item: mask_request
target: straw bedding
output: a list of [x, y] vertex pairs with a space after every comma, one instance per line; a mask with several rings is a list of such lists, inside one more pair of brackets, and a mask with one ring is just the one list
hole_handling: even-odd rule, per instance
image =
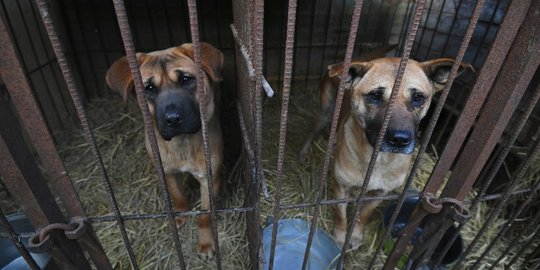
[[[99, 99], [91, 101], [88, 110], [96, 138], [121, 214], [164, 213], [164, 206], [159, 183], [144, 146], [144, 132], [140, 113], [132, 101], [128, 111], [123, 110], [119, 98], [113, 97], [109, 99]], [[296, 152], [302, 144], [304, 133], [308, 129], [315, 102], [311, 94], [294, 91], [291, 99], [282, 191], [282, 205], [309, 202], [314, 202], [327, 141], [321, 136], [312, 145], [309, 160], [304, 164], [297, 162]], [[61, 155], [89, 216], [112, 215], [111, 204], [104, 187], [101, 172], [85, 138], [79, 128], [64, 134], [59, 147]], [[178, 261], [166, 219], [126, 221], [126, 228], [141, 269], [178, 269]], [[261, 198], [262, 223], [266, 225], [266, 218], [272, 215], [276, 173], [280, 99], [276, 97], [266, 101], [264, 112], [264, 131], [263, 160], [265, 176], [270, 196]], [[245, 220], [243, 213], [218, 215], [218, 227], [223, 269], [249, 269], [248, 244], [245, 234]], [[381, 215], [386, 203], [375, 211], [366, 229], [363, 245], [359, 251], [349, 251], [346, 257], [346, 269], [362, 269], [366, 267], [382, 234]], [[94, 224], [98, 237], [116, 269], [130, 269], [128, 257], [117, 226], [113, 221]], [[188, 269], [215, 269], [215, 260], [203, 261], [196, 254], [196, 222], [192, 217], [178, 232], [182, 241], [182, 250]], [[221, 179], [233, 178], [229, 183], [224, 183], [220, 207], [242, 207], [244, 195], [237, 171], [233, 170], [234, 177], [225, 176]], [[485, 220], [491, 208], [483, 202], [473, 214], [473, 218], [462, 233], [465, 242], [470, 242]], [[476, 246], [467, 263], [474, 262], [497, 232], [505, 220], [500, 217]], [[418, 188], [422, 187], [436, 161], [435, 154], [427, 154], [424, 159], [414, 185]], [[325, 206], [321, 208], [319, 228], [331, 233], [333, 227], [331, 207]], [[313, 208], [282, 211], [282, 218], [296, 217], [311, 220]], [[496, 259], [498, 255], [506, 246], [507, 238], [488, 256], [486, 265]], [[198, 188], [189, 194], [192, 199], [192, 206], [200, 209]], [[385, 258], [384, 253], [377, 262], [376, 268], [380, 268]], [[325, 188], [324, 198], [331, 198]], [[7, 201], [3, 193], [2, 204]]]

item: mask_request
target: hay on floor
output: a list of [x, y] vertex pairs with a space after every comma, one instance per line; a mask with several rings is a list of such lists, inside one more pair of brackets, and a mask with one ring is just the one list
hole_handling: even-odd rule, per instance
[[[164, 207], [159, 183], [144, 146], [144, 132], [140, 113], [133, 101], [127, 111], [122, 108], [120, 98], [92, 100], [88, 109], [96, 139], [122, 214], [164, 213]], [[291, 98], [282, 192], [282, 205], [311, 202], [315, 201], [326, 143], [325, 136], [320, 136], [312, 145], [307, 163], [299, 163], [296, 158], [296, 153], [301, 146], [316, 104], [314, 91], [294, 91]], [[84, 136], [78, 128], [64, 135], [59, 147], [61, 155], [89, 216], [112, 215], [110, 201], [104, 187], [101, 172]], [[141, 269], [178, 269], [178, 261], [166, 219], [126, 221], [127, 231]], [[273, 212], [279, 129], [280, 101], [278, 96], [266, 101], [264, 109], [264, 136], [263, 161], [270, 198], [261, 197], [261, 219], [264, 225]], [[248, 244], [245, 234], [245, 215], [241, 213], [219, 215], [218, 227], [223, 269], [249, 269]], [[346, 269], [364, 269], [371, 258], [382, 233], [381, 217], [386, 203], [375, 211], [366, 227], [363, 246], [357, 251], [348, 252], [345, 263]], [[116, 269], [130, 269], [128, 257], [115, 222], [105, 222], [94, 225], [103, 246]], [[182, 249], [188, 269], [215, 269], [215, 260], [203, 261], [196, 255], [196, 222], [192, 217], [180, 230]], [[488, 204], [482, 203], [473, 214], [473, 218], [461, 233], [466, 243], [470, 242], [485, 220], [491, 208]], [[220, 205], [225, 208], [241, 207], [245, 196], [238, 179], [234, 179], [233, 183], [229, 183]], [[470, 266], [494, 237], [505, 220], [500, 217], [480, 241], [466, 263]], [[418, 190], [423, 187], [436, 161], [435, 154], [427, 154], [423, 161], [414, 185]], [[333, 230], [333, 208], [325, 205], [321, 210], [319, 228], [329, 232]], [[282, 218], [301, 218], [311, 221], [313, 208], [283, 210]], [[509, 241], [505, 237], [481, 266], [489, 266], [506, 246]], [[200, 208], [197, 190], [191, 193], [193, 208]], [[387, 255], [382, 254], [375, 265], [377, 269], [381, 267]], [[324, 198], [331, 199], [326, 186]]]

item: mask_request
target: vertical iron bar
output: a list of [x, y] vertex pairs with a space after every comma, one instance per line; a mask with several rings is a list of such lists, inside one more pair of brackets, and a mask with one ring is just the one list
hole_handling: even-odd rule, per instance
[[419, 0], [416, 4], [416, 8], [414, 17], [410, 23], [408, 37], [405, 44], [403, 55], [401, 58], [397, 74], [388, 103], [384, 118], [383, 123], [379, 132], [376, 144], [374, 147], [368, 167], [360, 193], [357, 198], [354, 211], [354, 216], [347, 230], [345, 241], [342, 250], [337, 266], [338, 270], [342, 266], [347, 245], [351, 238], [352, 232], [359, 217], [361, 208], [361, 198], [366, 194], [369, 182], [371, 178], [378, 155], [387, 129], [390, 118], [391, 118], [393, 106], [397, 97], [404, 73], [406, 69], [410, 54], [423, 13], [425, 4], [425, 0]]
[[210, 202], [211, 220], [211, 224], [213, 235], [213, 240], [215, 244], [217, 270], [222, 268], [220, 248], [217, 227], [217, 219], [215, 205], [215, 196], [213, 188], [213, 179], [212, 174], [215, 173], [219, 174], [219, 172], [212, 172], [208, 134], [208, 121], [207, 112], [208, 96], [205, 87], [201, 62], [201, 53], [199, 36], [198, 21], [197, 8], [195, 0], [188, 0], [188, 6], [192, 41], [194, 48], [194, 62], [199, 68], [196, 75], [197, 87], [197, 92], [199, 93], [200, 113], [204, 152], [204, 157], [206, 166], [208, 190]]
[[48, 4], [43, 0], [36, 0], [37, 5], [57, 59], [74, 104], [86, 137], [90, 144], [95, 158], [99, 165], [103, 179], [105, 187], [112, 205], [113, 211], [117, 217], [117, 222], [132, 265], [136, 270], [138, 267], [136, 261], [121, 215], [115, 196], [113, 193], [111, 184], [95, 139], [93, 132], [88, 123], [85, 110], [80, 100], [77, 86], [73, 78], [73, 74], [65, 56], [63, 46], [58, 38], [56, 30], [51, 18]]
[[[433, 193], [439, 189], [446, 174], [454, 160], [470, 129], [478, 112], [494, 81], [502, 65], [504, 58], [500, 55], [506, 55], [510, 48], [513, 40], [527, 13], [530, 1], [520, 1], [520, 3], [512, 2], [507, 12], [506, 18], [503, 22], [493, 46], [489, 53], [486, 63], [482, 69], [463, 111], [449, 140], [423, 191]], [[397, 241], [388, 260], [384, 269], [389, 269], [388, 261], [396, 262], [413, 235], [410, 233], [415, 230], [419, 222], [413, 224], [409, 223], [407, 230]], [[425, 211], [418, 207], [411, 214], [410, 220], [414, 220], [419, 214]]]
[[[429, 20], [432, 15], [433, 11], [432, 10], [433, 5], [433, 1], [431, 1], [429, 2], [429, 6], [427, 9], [428, 13], [427, 14], [426, 19], [424, 23], [422, 31], [418, 40], [418, 42], [416, 48], [413, 48], [414, 52], [413, 51], [413, 56], [414, 54], [417, 60], [418, 58], [418, 51], [422, 44]], [[428, 57], [424, 56], [423, 59], [425, 59]]]
[[[24, 140], [22, 131], [18, 123], [15, 114], [11, 111], [5, 98], [0, 98], [0, 154], [0, 174], [3, 178], [8, 191], [13, 194], [16, 201], [22, 208], [29, 220], [33, 228], [39, 228], [52, 223], [65, 223], [65, 218], [37, 165], [33, 154]], [[52, 236], [54, 252], [50, 252], [55, 261], [66, 267], [78, 267], [78, 269], [90, 269], [90, 266], [77, 242], [66, 238], [64, 234], [59, 232], [53, 232]], [[22, 71], [12, 59], [14, 50], [6, 50], [5, 44], [1, 44], [0, 53], [0, 75], [5, 76], [16, 75], [12, 77], [5, 77], [8, 89], [13, 92], [24, 92], [26, 85]], [[6, 66], [18, 69], [19, 72], [6, 72]], [[5, 32], [0, 35], [0, 42], [10, 42], [2, 36]], [[22, 110], [29, 109], [25, 106]], [[13, 98], [21, 98], [17, 96]]]
[[[323, 165], [322, 174], [320, 178], [317, 193], [315, 206], [309, 234], [304, 256], [302, 268], [303, 270], [307, 269], [312, 241], [318, 221], [323, 192], [323, 190], [326, 185], [330, 163], [331, 156], [334, 151], [334, 143], [336, 140], [338, 122], [344, 95], [348, 72], [344, 72], [341, 74], [336, 101], [335, 109], [333, 113], [329, 137], [327, 144], [325, 156]], [[343, 70], [349, 70], [355, 43], [363, 2], [363, 0], [356, 0], [354, 9], [351, 20], [349, 35], [347, 43], [347, 47], [343, 64]], [[339, 269], [339, 264], [336, 268]]]
[[[492, 263], [490, 268], [488, 269], [492, 269], [501, 262], [506, 255], [517, 245], [522, 237], [525, 233], [525, 231], [522, 231], [519, 235], [513, 238], [507, 246], [506, 248], [500, 255], [494, 263]], [[527, 222], [531, 225], [531, 227], [536, 229], [538, 225], [538, 221], [540, 220], [540, 211], [535, 214], [535, 215], [530, 222]], [[526, 248], [530, 246], [531, 246], [532, 243], [522, 244], [522, 248]], [[477, 260], [475, 264], [479, 264], [483, 260], [484, 256], [483, 256]], [[525, 250], [523, 250], [519, 252], [518, 251], [514, 258], [519, 258], [518, 254], [523, 252]], [[496, 236], [503, 235], [503, 233], [502, 229], [501, 232]], [[507, 266], [508, 267], [513, 264], [512, 263], [511, 261]], [[514, 220], [509, 220], [509, 222], [512, 222], [516, 220]], [[531, 240], [534, 240], [534, 235]], [[505, 229], [504, 233], [506, 233]], [[498, 239], [500, 238], [495, 238]]]
[[[51, 183], [54, 189], [58, 194], [65, 208], [70, 216], [84, 216], [86, 215], [76, 191], [70, 179], [55, 147], [53, 139], [47, 127], [38, 105], [31, 92], [30, 82], [25, 77], [21, 61], [16, 56], [16, 52], [11, 39], [5, 27], [4, 20], [0, 20], [0, 50], [3, 54], [1, 55], [0, 74], [4, 75], [4, 80], [21, 121], [40, 159], [47, 171], [51, 179]], [[109, 261], [102, 248], [98, 244], [93, 248], [88, 250], [90, 255], [97, 265], [104, 269], [111, 268]], [[90, 229], [89, 234], [93, 234], [93, 230]]]
[[[264, 176], [262, 161], [262, 101], [263, 91], [262, 86], [263, 72], [263, 48], [264, 26], [264, 0], [255, 0], [253, 10], [253, 26], [252, 24], [253, 48], [252, 53], [255, 72], [255, 82], [254, 86], [255, 98], [255, 108], [254, 127], [255, 143], [254, 147], [255, 155], [256, 182], [255, 187], [254, 200], [255, 214], [257, 214], [257, 224], [260, 224], [260, 189]], [[259, 232], [257, 232], [258, 236], [255, 252], [260, 252], [261, 246], [261, 235], [259, 228], [253, 228]]]
[[[540, 86], [537, 86], [535, 92], [528, 102], [528, 104], [525, 110], [510, 132], [511, 136], [507, 141], [505, 145], [499, 154], [495, 162], [491, 167], [489, 173], [486, 177], [486, 179], [477, 195], [472, 202], [470, 207], [470, 211], [473, 212], [484, 196], [493, 179], [494, 179], [499, 169], [503, 164], [507, 156], [510, 152], [514, 143], [525, 125], [536, 104], [540, 97]], [[440, 264], [445, 255], [448, 251], [461, 230], [464, 226], [464, 224], [460, 224], [454, 234], [441, 253], [436, 263], [436, 265]], [[507, 193], [511, 191], [511, 189], [507, 189]]]
[[[459, 200], [463, 200], [480, 173], [505, 128], [535, 73], [540, 63], [540, 14], [540, 2], [535, 1], [530, 7], [525, 19], [513, 42], [512, 47], [494, 84], [490, 95], [484, 103], [485, 110], [478, 116], [478, 122], [482, 123], [481, 128], [474, 129], [460, 157], [455, 166], [449, 181], [453, 185], [447, 185], [441, 196], [454, 197]], [[475, 143], [482, 140], [481, 144]]]
[[[22, 7], [20, 1], [16, 2], [20, 16], [23, 20], [23, 24], [25, 29], [26, 36], [30, 42], [30, 45], [33, 55], [36, 60], [36, 64], [40, 66], [38, 53], [36, 47], [36, 46], [32, 40], [32, 37], [30, 33], [30, 28], [28, 24], [28, 20], [25, 18]], [[60, 112], [59, 112], [57, 107], [53, 105], [53, 110], [55, 118], [57, 119], [60, 127], [65, 128], [65, 124], [62, 120], [60, 116]], [[45, 83], [44, 87], [46, 91], [48, 100], [51, 104], [55, 104], [52, 98], [51, 90], [49, 86]], [[46, 78], [42, 68], [39, 68], [35, 71], [39, 71], [40, 76], [43, 80], [45, 82]]]
[[5, 231], [7, 232], [10, 239], [12, 243], [16, 248], [20, 255], [22, 255], [25, 260], [32, 270], [39, 270], [40, 268], [29, 252], [24, 246], [22, 242], [7, 219], [3, 211], [0, 208], [0, 223]]
[[394, 224], [400, 211], [406, 197], [406, 193], [413, 181], [417, 170], [424, 155], [443, 107], [452, 85], [457, 75], [458, 70], [462, 62], [464, 56], [473, 34], [484, 4], [485, 4], [485, 0], [479, 0], [477, 3], [465, 35], [463, 39], [454, 63], [452, 66], [451, 71], [430, 121], [422, 137], [422, 142], [419, 151], [411, 169], [403, 190], [398, 200], [394, 211], [390, 219], [382, 237], [378, 244], [374, 255], [369, 264], [368, 269], [372, 268], [383, 246], [390, 234], [390, 231]]
[[[531, 165], [540, 153], [540, 140], [538, 140], [534, 149], [530, 154], [525, 162], [521, 166], [517, 174], [508, 185], [502, 197], [497, 204], [486, 220], [484, 224], [475, 237], [471, 242], [465, 251], [460, 257], [458, 261], [456, 262], [456, 266], [459, 266], [463, 260], [472, 250], [472, 249], [491, 224], [495, 218], [497, 218], [504, 205], [508, 200], [510, 198], [510, 194], [513, 190], [518, 181], [524, 177], [527, 170]], [[491, 245], [481, 256], [476, 262], [473, 266], [473, 268], [479, 265], [480, 261], [484, 258], [491, 249]], [[507, 229], [506, 226], [502, 229], [505, 233]], [[492, 241], [494, 244], [495, 240]], [[531, 196], [531, 198], [535, 196]], [[518, 213], [522, 211], [518, 211]]]
[[[432, 51], [432, 47], [438, 28], [440, 23], [444, 8], [446, 4], [447, 0], [443, 0], [441, 7], [441, 8], [437, 17], [437, 20], [435, 26], [432, 30], [432, 35], [428, 46], [428, 50], [425, 57], [428, 58], [429, 58]], [[422, 42], [422, 40], [419, 41]]]
[[[443, 47], [443, 50], [442, 48], [440, 57], [444, 56], [444, 52], [446, 52], [449, 42], [450, 38], [452, 35], [452, 33], [455, 28], [456, 22], [458, 21], [458, 17], [460, 12], [463, 1], [459, 1], [454, 14], [451, 25], [450, 30], [446, 37], [445, 44]], [[455, 6], [455, 1], [454, 4]]]
[[142, 78], [138, 65], [137, 58], [125, 7], [123, 0], [113, 0], [113, 2], [127, 58], [133, 79], [138, 104], [143, 116], [145, 130], [152, 152], [152, 157], [154, 162], [154, 166], [160, 182], [163, 193], [162, 194], [165, 206], [165, 210], [167, 214], [168, 224], [174, 242], [177, 255], [179, 259], [179, 264], [181, 269], [186, 269], [180, 241], [176, 224], [169, 191], [165, 178], [163, 167], [155, 133], [153, 129], [152, 122], [147, 103], [143, 93], [144, 89]]
[[[511, 267], [521, 256], [533, 243], [538, 237], [540, 234], [540, 229], [536, 228], [536, 231], [534, 235], [525, 243], [524, 243], [520, 249], [515, 255], [510, 262], [506, 265], [505, 264], [505, 269], [512, 269]], [[524, 266], [523, 264], [521, 269], [524, 269], [525, 265]], [[529, 269], [533, 269], [535, 268], [531, 268]]]
[[497, 1], [489, 20], [489, 23], [483, 34], [481, 39], [479, 43], [477, 44], [479, 48], [475, 55], [471, 61], [471, 64], [474, 64], [478, 58], [479, 55], [482, 47], [483, 45], [486, 41], [487, 36], [491, 27], [493, 27], [492, 22], [493, 22], [498, 10], [500, 5], [502, 1]]
[[[49, 54], [49, 50], [45, 49], [46, 53], [49, 67], [51, 68], [51, 72], [54, 78], [55, 83], [58, 88], [60, 88], [60, 83], [53, 69], [54, 69], [54, 60], [55, 60], [54, 56], [50, 56]], [[64, 97], [64, 95], [60, 94], [59, 96], [62, 102], [63, 107], [64, 117], [68, 117], [68, 112], [69, 110], [67, 106], [67, 102]], [[37, 22], [36, 23], [41, 19], [38, 18], [37, 11], [37, 7], [32, 6], [32, 14], [33, 20]], [[44, 47], [46, 43], [44, 36], [47, 33], [43, 33], [40, 28], [39, 30], [39, 35], [41, 43]], [[65, 128], [64, 120], [65, 119], [60, 118], [61, 122], [62, 120], [62, 124]], [[45, 64], [43, 68], [46, 66]]]
[[283, 175], [283, 167], [285, 152], [288, 115], [288, 111], [293, 62], [296, 18], [297, 0], [289, 0], [287, 22], [287, 30], [285, 48], [285, 54], [283, 78], [282, 102], [280, 124], [278, 155], [277, 166], [276, 187], [274, 203], [272, 235], [270, 251], [269, 270], [272, 270], [274, 261], [277, 234], [280, 215], [280, 209]]

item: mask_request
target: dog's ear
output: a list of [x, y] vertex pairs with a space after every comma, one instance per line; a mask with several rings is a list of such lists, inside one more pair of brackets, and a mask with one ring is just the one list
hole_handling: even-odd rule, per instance
[[[201, 64], [203, 69], [210, 77], [213, 81], [218, 82], [223, 80], [221, 75], [223, 66], [224, 58], [222, 52], [208, 43], [202, 42], [200, 43], [201, 49]], [[192, 43], [186, 43], [177, 48], [194, 61], [194, 48]]]
[[[448, 58], [440, 58], [420, 63], [420, 65], [429, 79], [432, 81], [436, 91], [441, 91], [446, 83], [450, 74], [452, 66], [455, 62], [455, 60]], [[470, 64], [462, 63], [458, 69], [457, 76], [459, 76], [468, 69], [475, 70]]]
[[[349, 74], [351, 79], [356, 78], [360, 78], [364, 76], [371, 66], [371, 62], [352, 62], [350, 65], [349, 70]], [[328, 74], [330, 78], [341, 75], [343, 71], [343, 64], [341, 63], [336, 63], [338, 64], [333, 64], [328, 66]]]
[[[106, 82], [109, 87], [114, 91], [118, 93], [122, 96], [123, 103], [125, 108], [127, 108], [129, 96], [133, 91], [134, 88], [133, 83], [133, 79], [127, 58], [124, 56], [113, 63], [106, 73]], [[144, 53], [137, 53], [137, 57], [139, 64], [144, 57]]]

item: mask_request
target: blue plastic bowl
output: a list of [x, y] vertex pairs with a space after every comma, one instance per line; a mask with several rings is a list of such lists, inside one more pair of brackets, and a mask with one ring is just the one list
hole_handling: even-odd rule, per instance
[[[31, 269], [25, 260], [19, 253], [9, 238], [2, 225], [0, 225], [0, 270], [29, 270]], [[29, 234], [35, 231], [24, 214], [20, 213], [10, 215], [6, 216], [9, 222], [17, 234]], [[45, 269], [51, 258], [49, 254], [45, 253], [41, 254], [31, 253], [30, 254], [41, 269]], [[22, 237], [22, 241], [25, 246], [27, 245], [27, 238]]]
[[[279, 221], [275, 254], [274, 261], [274, 269], [301, 269], [309, 233], [310, 225], [305, 221], [301, 219], [284, 219]], [[313, 270], [318, 270], [335, 269], [340, 252], [340, 248], [328, 234], [320, 229], [317, 229], [314, 235], [312, 243], [308, 265], [308, 269]], [[270, 221], [269, 224], [263, 231], [263, 248], [265, 259], [265, 264], [264, 269], [269, 269], [271, 238], [273, 225]]]

